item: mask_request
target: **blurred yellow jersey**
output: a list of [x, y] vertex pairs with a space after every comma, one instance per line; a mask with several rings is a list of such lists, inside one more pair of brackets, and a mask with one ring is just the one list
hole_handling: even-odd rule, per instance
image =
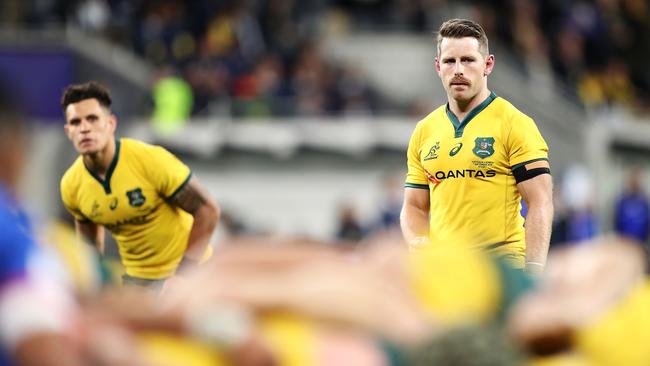
[[635, 366], [641, 366], [650, 365], [650, 348], [646, 343], [650, 336], [650, 317], [647, 312], [650, 307], [650, 279], [646, 278], [644, 282], [634, 288], [620, 301], [592, 322], [576, 332], [574, 339], [576, 351], [586, 357], [589, 361], [589, 365], [600, 366], [618, 365]]
[[162, 279], [173, 275], [186, 249], [193, 218], [190, 214], [165, 202], [189, 181], [191, 174], [190, 169], [173, 155], [161, 147], [149, 145], [138, 141], [124, 138], [116, 141], [115, 156], [103, 180], [85, 167], [81, 156], [77, 159], [64, 175], [61, 181], [61, 194], [64, 205], [79, 222], [91, 222], [101, 225], [110, 230], [117, 243], [125, 271], [130, 276], [147, 279]]
[[525, 257], [524, 219], [521, 215], [521, 199], [512, 170], [527, 163], [548, 158], [548, 147], [533, 121], [505, 100], [492, 93], [487, 99], [468, 114], [461, 123], [446, 106], [441, 106], [418, 123], [410, 139], [408, 150], [408, 171], [405, 186], [409, 188], [430, 190], [430, 237], [432, 245], [455, 244], [462, 243], [474, 248], [484, 248], [511, 257], [522, 265]]
[[53, 221], [39, 225], [38, 235], [40, 243], [44, 244], [47, 248], [52, 249], [63, 266], [71, 286], [74, 290], [76, 294], [88, 295], [96, 293], [100, 288], [102, 284], [102, 273], [99, 259], [95, 250], [78, 238], [73, 228], [60, 221]]
[[493, 319], [503, 304], [505, 289], [502, 285], [502, 276], [494, 261], [487, 255], [462, 246], [432, 246], [423, 248], [416, 252], [410, 253], [407, 264], [409, 285], [412, 292], [421, 304], [423, 309], [437, 322], [450, 326], [479, 323]]

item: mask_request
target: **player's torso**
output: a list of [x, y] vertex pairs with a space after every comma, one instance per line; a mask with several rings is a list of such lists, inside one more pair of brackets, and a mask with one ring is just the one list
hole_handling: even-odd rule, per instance
[[102, 225], [108, 229], [115, 235], [119, 235], [149, 223], [155, 218], [155, 213], [164, 202], [155, 189], [153, 185], [134, 162], [129, 162], [128, 158], [122, 157], [116, 165], [111, 175], [104, 178], [94, 177], [88, 172], [84, 173], [77, 195], [79, 199], [79, 208], [83, 215], [93, 222]]
[[519, 198], [511, 171], [507, 141], [508, 125], [497, 99], [464, 124], [453, 121], [445, 110], [441, 110], [424, 126], [422, 144], [420, 151], [420, 161], [430, 182], [431, 208], [431, 233], [433, 241], [463, 241], [482, 246], [520, 238], [513, 237], [512, 227], [514, 221], [518, 221]]
[[450, 122], [443, 120], [436, 121], [434, 126], [428, 129], [422, 144], [420, 159], [430, 182], [436, 184], [434, 188], [438, 189], [444, 187], [451, 191], [455, 188], [461, 190], [465, 185], [478, 186], [486, 190], [497, 174], [508, 174], [507, 158], [498, 123], [491, 124], [484, 119], [474, 120], [467, 125], [461, 135], [456, 134], [454, 127]]
[[102, 225], [112, 233], [119, 245], [123, 260], [133, 259], [141, 262], [145, 251], [151, 254], [163, 251], [170, 255], [169, 250], [164, 248], [172, 245], [179, 251], [183, 251], [192, 222], [191, 215], [167, 203], [157, 188], [157, 181], [148, 173], [147, 160], [139, 145], [125, 141], [119, 150], [118, 158], [104, 178], [96, 176], [82, 165], [78, 171], [78, 190], [75, 194], [81, 213], [92, 222]]
[[[116, 156], [104, 177], [97, 176], [88, 170], [79, 158], [63, 178], [62, 193], [69, 201], [69, 205], [79, 212], [80, 216], [104, 227], [110, 230], [117, 242], [121, 258], [128, 274], [137, 278], [156, 279], [169, 277], [173, 273], [185, 250], [193, 221], [192, 215], [166, 202], [166, 197], [171, 196], [170, 187], [164, 187], [168, 169], [177, 169], [182, 172], [183, 178], [189, 179], [189, 168], [169, 157], [174, 157], [163, 150], [133, 140], [123, 139], [116, 142]], [[180, 189], [182, 181], [172, 182], [173, 189]]]

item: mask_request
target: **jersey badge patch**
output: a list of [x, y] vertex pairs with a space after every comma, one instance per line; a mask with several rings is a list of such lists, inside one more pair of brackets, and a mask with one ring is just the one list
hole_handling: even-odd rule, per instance
[[141, 188], [136, 188], [136, 189], [129, 191], [125, 192], [129, 200], [129, 204], [134, 207], [138, 207], [142, 206], [145, 202], [146, 198], [143, 194]]
[[484, 159], [494, 154], [494, 145], [495, 139], [492, 137], [479, 137], [475, 139], [475, 146], [472, 150], [474, 154], [482, 159]]

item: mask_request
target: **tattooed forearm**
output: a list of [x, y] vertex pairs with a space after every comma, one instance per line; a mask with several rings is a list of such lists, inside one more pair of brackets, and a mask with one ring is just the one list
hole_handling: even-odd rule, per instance
[[206, 198], [203, 192], [201, 192], [193, 181], [193, 177], [186, 185], [173, 196], [169, 200], [170, 203], [181, 208], [187, 212], [191, 214], [196, 213], [199, 208], [206, 203]]

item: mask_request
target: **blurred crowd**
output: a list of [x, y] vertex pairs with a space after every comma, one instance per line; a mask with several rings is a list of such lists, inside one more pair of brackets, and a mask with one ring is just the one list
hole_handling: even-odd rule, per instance
[[523, 67], [532, 78], [549, 70], [571, 87], [575, 97], [588, 107], [597, 110], [612, 108], [623, 108], [638, 113], [647, 113], [650, 99], [650, 72], [637, 55], [650, 53], [650, 5], [645, 0], [610, 0], [556, 1], [518, 0], [516, 1], [475, 2], [477, 16], [490, 34], [494, 34], [519, 56]]
[[360, 67], [339, 62], [326, 56], [319, 42], [326, 31], [351, 32], [361, 30], [430, 33], [445, 18], [457, 14], [459, 9], [482, 24], [493, 41], [510, 49], [534, 84], [558, 81], [563, 86], [552, 90], [564, 90], [568, 84], [569, 97], [593, 109], [616, 108], [647, 114], [650, 97], [650, 73], [641, 56], [650, 52], [650, 8], [645, 0], [586, 0], [558, 1], [516, 0], [451, 2], [444, 0], [358, 0], [264, 1], [93, 0], [65, 1], [50, 0], [21, 2], [13, 0], [8, 2], [14, 21], [36, 26], [66, 22], [77, 25], [89, 32], [101, 34], [134, 50], [159, 69], [158, 80], [172, 78], [183, 83], [177, 88], [169, 88], [168, 97], [190, 89], [193, 96], [190, 107], [192, 114], [231, 114], [237, 116], [262, 116], [374, 114], [388, 111], [408, 113], [413, 108], [392, 103], [373, 87]]
[[[248, 117], [310, 115], [370, 115], [392, 107], [369, 82], [362, 69], [330, 59], [324, 55], [318, 38], [329, 4], [325, 1], [213, 1], [201, 0], [188, 2], [174, 0], [152, 1], [114, 1], [88, 0], [72, 2], [49, 1], [54, 11], [46, 12], [47, 6], [41, 6], [42, 12], [27, 12], [28, 24], [37, 25], [59, 22], [74, 24], [89, 32], [103, 35], [134, 50], [158, 69], [153, 99], [180, 100], [180, 109], [190, 105], [191, 115], [228, 115]], [[162, 83], [171, 80], [176, 83]]]
[[647, 114], [650, 103], [650, 71], [638, 55], [650, 54], [650, 6], [646, 0], [581, 0], [559, 1], [526, 0], [470, 1], [454, 2], [443, 0], [414, 0], [410, 1], [345, 1], [337, 2], [360, 27], [375, 30], [404, 30], [421, 33], [431, 32], [447, 17], [457, 14], [447, 8], [461, 8], [465, 17], [476, 19], [485, 29], [491, 40], [511, 51], [519, 61], [521, 68], [533, 82], [544, 83], [547, 75], [554, 76], [563, 85], [556, 90], [564, 90], [564, 84], [568, 85], [569, 97], [595, 110], [621, 108], [637, 113]]

